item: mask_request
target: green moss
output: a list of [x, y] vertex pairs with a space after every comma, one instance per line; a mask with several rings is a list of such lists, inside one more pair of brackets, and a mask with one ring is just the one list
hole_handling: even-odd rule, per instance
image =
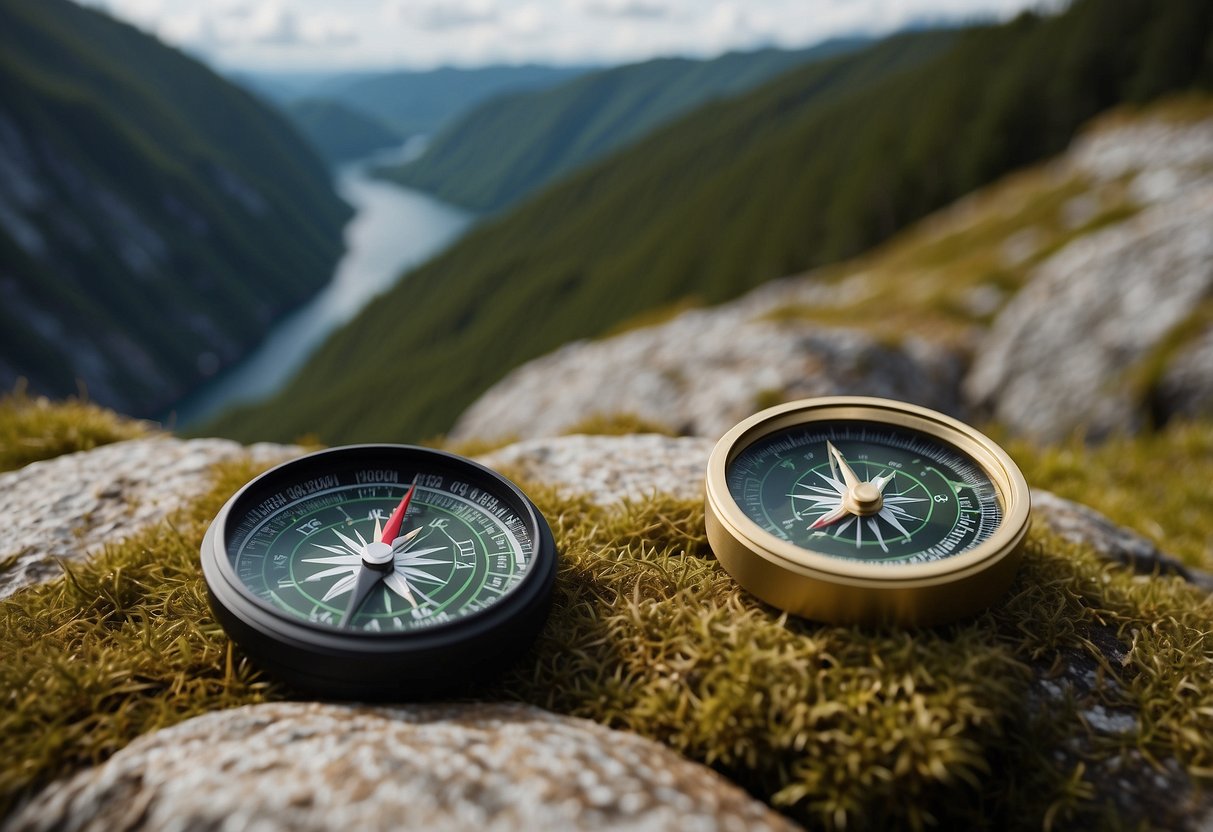
[[597, 435], [658, 434], [677, 437], [678, 433], [666, 425], [649, 420], [632, 413], [619, 413], [593, 414], [563, 430], [564, 435], [573, 435], [578, 434]]
[[53, 403], [44, 398], [28, 396], [22, 384], [11, 393], [0, 397], [0, 471], [14, 470], [32, 462], [146, 435], [151, 431], [149, 424], [126, 419], [110, 411], [85, 401], [72, 399]]
[[[660, 498], [604, 508], [533, 485], [528, 489], [552, 524], [563, 558], [552, 617], [532, 653], [501, 681], [475, 692], [478, 697], [516, 699], [646, 735], [715, 768], [798, 820], [817, 826], [1069, 827], [1102, 821], [1106, 809], [1096, 769], [1099, 759], [1140, 752], [1161, 760], [1175, 758], [1197, 777], [1213, 773], [1213, 661], [1206, 641], [1213, 613], [1209, 600], [1173, 580], [1140, 580], [1048, 535], [1033, 533], [1020, 575], [1005, 603], [970, 622], [931, 630], [875, 630], [827, 626], [785, 617], [739, 590], [706, 548], [701, 503]], [[207, 609], [197, 554], [204, 527], [226, 496], [255, 473], [248, 465], [226, 465], [215, 488], [172, 521], [80, 565], [59, 581], [20, 592], [0, 605], [0, 636], [9, 647], [0, 668], [0, 689], [8, 692], [0, 723], [0, 793], [4, 804], [54, 777], [105, 758], [140, 734], [210, 710], [290, 695], [259, 678], [222, 635]], [[1090, 664], [1105, 680], [1094, 691], [1034, 708], [1034, 679], [1071, 663]], [[1137, 714], [1143, 730], [1120, 739], [1091, 739], [1080, 712], [1096, 704]], [[1102, 647], [1110, 638], [1121, 646], [1125, 659], [1109, 665]]]
[[[971, 621], [927, 630], [836, 627], [789, 618], [740, 591], [706, 546], [701, 502], [656, 498], [603, 508], [534, 484], [526, 487], [553, 527], [562, 556], [552, 617], [532, 652], [506, 676], [471, 693], [477, 698], [518, 700], [636, 732], [712, 766], [782, 811], [812, 827], [1077, 828], [1124, 826], [1114, 802], [1124, 774], [1112, 775], [1109, 761], [1124, 761], [1131, 770], [1175, 760], [1198, 785], [1213, 780], [1213, 600], [1176, 580], [1137, 577], [1037, 528], [1029, 538], [1022, 569], [1005, 601]], [[228, 641], [210, 614], [197, 560], [202, 534], [223, 501], [258, 471], [249, 462], [219, 465], [213, 488], [167, 522], [71, 567], [62, 578], [0, 601], [0, 684], [4, 706], [0, 711], [0, 810], [56, 777], [103, 760], [138, 736], [211, 710], [292, 696], [257, 673]], [[1209, 564], [1213, 511], [1206, 483], [1213, 481], [1213, 425], [1202, 423], [1090, 448], [1077, 441], [1045, 451], [1015, 440], [1007, 443], [1032, 484], [1081, 501], [1154, 538], [1190, 563]], [[27, 434], [49, 440], [78, 405], [42, 405]], [[1088, 722], [1097, 709], [1133, 716], [1138, 729], [1120, 735], [1099, 734]], [[1161, 828], [1173, 825], [1183, 802], [1165, 791], [1156, 793], [1147, 820]], [[1091, 678], [1067, 690], [1067, 679]]]
[[0, 690], [5, 692], [0, 718], [0, 814], [19, 794], [60, 774], [105, 759], [139, 735], [204, 712], [265, 699], [269, 689], [233, 649], [209, 612], [199, 566], [199, 550], [204, 529], [226, 498], [257, 472], [247, 465], [229, 464], [219, 469], [216, 488], [172, 519], [108, 549], [100, 556], [66, 568], [64, 577], [44, 585], [28, 588], [0, 602], [0, 628], [6, 651], [0, 666]]
[[789, 400], [786, 392], [781, 388], [767, 388], [757, 392], [754, 397], [753, 405], [756, 412], [782, 404]]
[[1050, 490], [1060, 496], [1086, 504], [1153, 540], [1161, 549], [1190, 565], [1207, 569], [1213, 568], [1213, 427], [1213, 422], [1168, 425], [1167, 429], [1131, 438], [1118, 436], [1096, 446], [1085, 445], [1080, 436], [1053, 447], [1039, 448], [1025, 440], [1000, 438], [1033, 486]]
[[678, 317], [687, 311], [704, 306], [703, 300], [699, 297], [691, 296], [644, 311], [608, 328], [600, 337], [604, 339], [614, 337], [621, 334], [666, 323]]

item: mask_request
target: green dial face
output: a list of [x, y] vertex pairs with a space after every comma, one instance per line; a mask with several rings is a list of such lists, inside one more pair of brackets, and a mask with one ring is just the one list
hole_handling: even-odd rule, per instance
[[874, 422], [850, 421], [823, 421], [778, 431], [743, 449], [726, 467], [726, 479], [731, 496], [743, 513], [771, 535], [813, 552], [865, 562], [890, 563], [931, 562], [963, 553], [989, 538], [1003, 520], [997, 489], [979, 465], [956, 448], [928, 435]]
[[398, 532], [385, 532], [413, 482], [397, 471], [347, 470], [308, 479], [269, 494], [237, 521], [226, 547], [234, 574], [243, 588], [263, 604], [297, 619], [344, 631], [395, 633], [423, 630], [473, 615], [494, 605], [521, 582], [533, 559], [534, 543], [521, 517], [489, 490], [439, 474], [417, 474], [416, 487], [400, 516]]

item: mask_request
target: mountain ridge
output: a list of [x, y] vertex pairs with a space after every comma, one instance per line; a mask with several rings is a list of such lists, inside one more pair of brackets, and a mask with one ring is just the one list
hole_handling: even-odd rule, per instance
[[36, 390], [64, 396], [82, 382], [99, 402], [147, 416], [170, 403], [207, 374], [236, 359], [260, 337], [266, 325], [322, 286], [341, 251], [341, 228], [350, 210], [333, 192], [325, 166], [282, 117], [208, 69], [128, 25], [63, 0], [34, 3], [11, 0], [0, 7], [0, 164], [7, 174], [0, 190], [0, 293], [0, 384], [8, 388], [21, 376]]
[[[446, 431], [463, 408], [510, 369], [569, 341], [595, 336], [645, 311], [691, 297], [714, 304], [771, 279], [852, 257], [923, 216], [1003, 174], [1062, 150], [1080, 125], [1110, 106], [1213, 83], [1213, 69], [1199, 33], [1210, 31], [1213, 8], [1193, 0], [1158, 3], [1081, 0], [1059, 16], [1023, 15], [1005, 24], [934, 35], [901, 35], [856, 54], [796, 70], [740, 99], [708, 104], [626, 149], [555, 184], [501, 217], [483, 223], [441, 256], [412, 273], [377, 305], [331, 339], [278, 398], [218, 421], [211, 428], [237, 437], [291, 437], [314, 431], [326, 440], [417, 439]], [[371, 409], [350, 407], [372, 387], [409, 391]], [[424, 309], [402, 327], [400, 314]], [[380, 361], [382, 355], [408, 356], [399, 363]]]
[[495, 213], [565, 174], [621, 148], [662, 124], [712, 99], [739, 94], [797, 66], [851, 52], [871, 43], [871, 38], [835, 38], [801, 50], [764, 49], [751, 52], [731, 52], [714, 59], [660, 58], [590, 73], [554, 87], [496, 96], [469, 111], [436, 135], [424, 155], [406, 165], [378, 170], [382, 177], [430, 192], [442, 199], [476, 211]]

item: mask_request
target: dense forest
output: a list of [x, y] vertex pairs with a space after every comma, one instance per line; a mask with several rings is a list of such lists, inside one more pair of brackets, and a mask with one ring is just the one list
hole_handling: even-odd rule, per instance
[[668, 121], [712, 99], [739, 94], [799, 65], [853, 51], [870, 42], [859, 38], [831, 40], [803, 50], [768, 49], [747, 53], [730, 53], [712, 60], [658, 59], [590, 74], [553, 88], [494, 97], [452, 123], [435, 138], [423, 157], [409, 164], [380, 171], [385, 177], [432, 193], [449, 202], [478, 211], [497, 212], [556, 179], [618, 149]]
[[401, 134], [380, 120], [336, 101], [320, 98], [308, 98], [285, 105], [286, 114], [323, 158], [334, 164], [364, 157], [378, 150], [399, 145], [403, 139]]
[[0, 258], [0, 387], [7, 389], [22, 375], [35, 390], [56, 395], [75, 393], [82, 381], [94, 399], [137, 415], [154, 415], [215, 369], [238, 359], [284, 311], [302, 302], [324, 284], [341, 252], [341, 228], [350, 211], [333, 193], [325, 166], [282, 116], [200, 64], [124, 23], [66, 0], [6, 0], [0, 4]]
[[562, 83], [587, 71], [585, 67], [557, 67], [536, 65], [470, 67], [443, 67], [426, 71], [402, 71], [366, 73], [335, 77], [309, 90], [308, 97], [333, 101], [381, 121], [403, 135], [428, 134], [443, 128], [451, 121], [477, 105], [496, 96], [527, 90], [538, 90]]
[[329, 442], [372, 438], [414, 440], [442, 432], [477, 395], [515, 366], [571, 340], [600, 334], [645, 311], [691, 296], [709, 304], [730, 298], [764, 281], [857, 254], [933, 210], [1014, 168], [1059, 152], [1086, 120], [1115, 104], [1148, 100], [1172, 90], [1213, 84], [1213, 7], [1201, 0], [1081, 0], [1059, 16], [1023, 15], [1005, 24], [947, 33], [905, 34], [848, 56], [798, 69], [740, 98], [709, 104], [483, 225], [442, 256], [417, 270], [326, 344], [292, 385], [270, 403], [235, 413], [211, 429], [243, 438], [290, 438], [313, 431]]

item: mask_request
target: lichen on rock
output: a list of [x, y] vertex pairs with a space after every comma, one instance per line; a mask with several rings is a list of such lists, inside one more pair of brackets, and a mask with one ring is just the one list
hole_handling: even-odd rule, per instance
[[798, 827], [707, 768], [686, 760], [657, 743], [584, 720], [554, 715], [532, 707], [503, 704], [441, 704], [378, 709], [317, 703], [270, 703], [210, 713], [140, 739], [103, 764], [51, 788], [8, 820], [7, 831], [115, 829], [133, 830], [239, 828], [304, 831], [424, 829], [436, 832], [475, 829], [524, 832], [549, 829], [739, 832], [791, 832]]

